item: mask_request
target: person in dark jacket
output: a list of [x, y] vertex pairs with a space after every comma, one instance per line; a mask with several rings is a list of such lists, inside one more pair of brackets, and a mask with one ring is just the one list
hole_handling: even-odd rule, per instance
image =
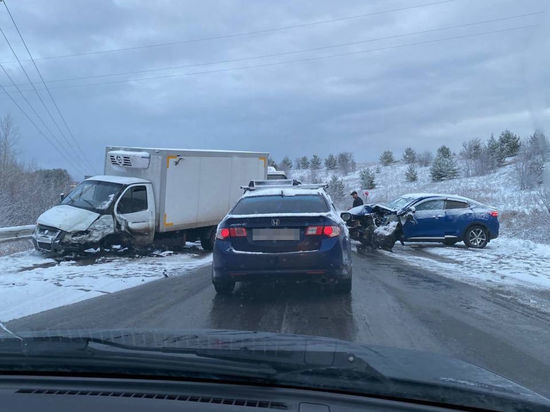
[[358, 195], [356, 191], [353, 191], [351, 194], [354, 200], [353, 201], [353, 206], [351, 207], [355, 207], [363, 205], [363, 201]]

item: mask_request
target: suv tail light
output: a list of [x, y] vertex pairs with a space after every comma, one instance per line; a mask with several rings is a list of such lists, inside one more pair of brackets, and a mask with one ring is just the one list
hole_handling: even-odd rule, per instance
[[494, 210], [496, 211], [491, 211], [490, 214], [492, 217], [498, 217], [499, 213], [498, 215], [498, 211]]
[[329, 237], [335, 237], [340, 235], [341, 231], [339, 226], [333, 225], [335, 226], [310, 226], [306, 228], [305, 233], [306, 236], [316, 236], [323, 235]]

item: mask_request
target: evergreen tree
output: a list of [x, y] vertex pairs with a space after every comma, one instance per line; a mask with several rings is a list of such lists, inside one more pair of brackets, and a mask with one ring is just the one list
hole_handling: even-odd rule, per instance
[[335, 202], [342, 201], [345, 197], [345, 186], [343, 180], [339, 178], [335, 175], [333, 175], [330, 180], [328, 185], [327, 192], [330, 196]]
[[495, 170], [497, 167], [501, 167], [504, 163], [505, 156], [503, 150], [501, 150], [501, 146], [497, 140], [496, 140], [492, 134], [486, 145], [486, 149], [488, 156], [489, 165], [491, 170]]
[[351, 153], [347, 152], [343, 152], [338, 154], [337, 159], [338, 168], [340, 169], [343, 174], [349, 174], [352, 168], [352, 164], [353, 156]]
[[407, 182], [416, 182], [418, 179], [418, 177], [416, 169], [413, 164], [410, 164], [406, 171], [405, 175]]
[[321, 168], [321, 158], [316, 154], [314, 154], [311, 159], [310, 162], [310, 166], [311, 170], [317, 170]]
[[304, 156], [300, 158], [300, 163], [301, 169], [308, 170], [310, 166], [309, 159], [306, 157], [308, 156]]
[[504, 130], [499, 137], [498, 142], [504, 158], [513, 156], [517, 155], [520, 149], [521, 143], [519, 136], [516, 135], [508, 130]]
[[447, 146], [443, 145], [438, 149], [436, 157], [434, 160], [430, 171], [433, 182], [447, 180], [456, 178], [458, 175], [458, 168], [455, 160], [453, 155], [451, 151]]
[[380, 162], [383, 166], [387, 166], [395, 162], [393, 154], [390, 150], [385, 150], [381, 155], [379, 160]]
[[288, 156], [285, 156], [282, 161], [281, 161], [279, 166], [281, 170], [287, 172], [291, 170], [293, 165], [292, 166], [292, 162]]
[[278, 165], [277, 164], [273, 159], [270, 154], [268, 157], [268, 166], [275, 167], [273, 168], [278, 169]]
[[410, 147], [406, 148], [403, 154], [403, 161], [408, 164], [412, 164], [416, 163], [417, 155], [415, 151]]
[[329, 170], [335, 170], [337, 167], [337, 160], [336, 158], [333, 154], [329, 154], [327, 158], [325, 160], [325, 167]]
[[366, 189], [370, 190], [375, 188], [376, 187], [375, 178], [375, 173], [369, 168], [367, 168], [360, 171], [360, 180], [362, 189]]

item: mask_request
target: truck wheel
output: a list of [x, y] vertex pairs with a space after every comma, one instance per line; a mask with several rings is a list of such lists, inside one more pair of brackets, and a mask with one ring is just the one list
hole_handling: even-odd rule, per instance
[[215, 239], [216, 233], [216, 228], [214, 227], [209, 229], [203, 231], [203, 232], [200, 239], [202, 248], [206, 251], [212, 251], [214, 246]]
[[218, 281], [214, 282], [213, 280], [213, 285], [215, 289], [216, 292], [221, 295], [230, 295], [233, 291], [235, 286], [235, 282], [233, 281]]
[[467, 229], [464, 238], [464, 242], [467, 247], [483, 249], [488, 243], [489, 239], [489, 234], [486, 228], [480, 225], [476, 225]]

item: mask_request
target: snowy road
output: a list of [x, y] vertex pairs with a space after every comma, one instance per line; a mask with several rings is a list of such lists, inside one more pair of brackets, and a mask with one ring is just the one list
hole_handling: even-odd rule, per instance
[[[115, 328], [162, 328], [173, 329], [204, 328], [256, 330], [328, 336], [366, 343], [423, 350], [451, 355], [487, 368], [548, 396], [550, 392], [547, 373], [550, 368], [550, 315], [536, 306], [525, 304], [511, 295], [504, 294], [497, 288], [492, 289], [452, 279], [452, 273], [443, 271], [436, 263], [451, 264], [449, 257], [438, 257], [430, 270], [404, 261], [398, 253], [373, 252], [354, 256], [353, 290], [350, 297], [307, 285], [241, 285], [232, 296], [217, 296], [211, 286], [210, 268], [206, 266], [185, 272], [185, 276], [171, 276], [115, 293], [104, 294], [95, 298], [8, 322], [7, 326], [14, 331], [50, 329]], [[145, 258], [145, 271], [156, 261], [162, 267], [167, 258]], [[427, 249], [418, 253], [432, 253]], [[460, 254], [459, 249], [452, 253]]]
[[136, 286], [158, 279], [171, 276], [181, 276], [198, 267], [211, 264], [211, 256], [192, 244], [177, 255], [170, 252], [159, 253], [154, 256], [138, 257], [104, 256], [58, 262], [52, 259], [44, 257], [35, 251], [27, 251], [0, 257], [0, 321], [6, 321], [35, 313]]

